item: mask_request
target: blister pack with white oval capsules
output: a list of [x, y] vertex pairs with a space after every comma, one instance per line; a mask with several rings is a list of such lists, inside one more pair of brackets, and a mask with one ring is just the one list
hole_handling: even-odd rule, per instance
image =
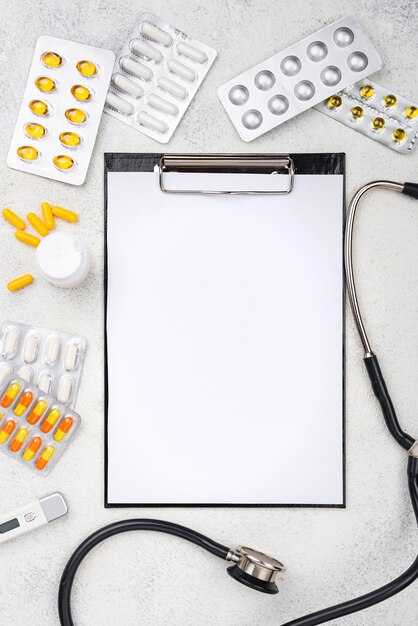
[[348, 16], [322, 29], [260, 63], [219, 87], [218, 96], [242, 139], [248, 142], [304, 111], [335, 93], [336, 88], [341, 89], [380, 69], [382, 62], [368, 35], [354, 16]]
[[85, 180], [101, 117], [115, 59], [113, 51], [43, 35], [38, 38], [18, 118], [7, 158], [8, 167], [80, 186]]
[[355, 130], [401, 153], [407, 154], [412, 152], [418, 141], [418, 105], [398, 95], [386, 88], [367, 79], [365, 79], [335, 94], [315, 107], [319, 111]]
[[54, 397], [64, 405], [74, 407], [86, 348], [86, 339], [80, 336], [48, 330], [10, 321], [6, 321], [2, 324], [0, 332], [0, 384], [9, 376], [13, 375], [29, 382], [33, 382], [41, 391]]
[[117, 60], [105, 106], [105, 111], [146, 135], [162, 143], [168, 142], [218, 54], [216, 50], [194, 39], [150, 13], [144, 13], [141, 17], [128, 41], [124, 46]]
[[68, 446], [80, 424], [80, 416], [72, 410], [58, 402], [51, 396], [44, 393], [33, 384], [14, 376], [8, 376], [0, 386], [0, 451], [17, 460], [37, 473], [46, 477], [52, 470]]

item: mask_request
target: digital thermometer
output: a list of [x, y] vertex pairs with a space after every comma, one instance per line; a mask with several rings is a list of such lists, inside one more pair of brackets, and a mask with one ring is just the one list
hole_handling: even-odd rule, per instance
[[46, 524], [58, 518], [63, 516], [68, 512], [68, 508], [63, 496], [58, 493], [54, 493], [36, 501], [34, 501], [14, 511], [4, 515], [0, 514], [0, 544]]

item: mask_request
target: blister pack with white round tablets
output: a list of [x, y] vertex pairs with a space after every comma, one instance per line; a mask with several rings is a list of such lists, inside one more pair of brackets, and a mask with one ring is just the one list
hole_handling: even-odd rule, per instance
[[105, 105], [106, 112], [146, 135], [162, 143], [168, 142], [218, 54], [216, 50], [194, 39], [149, 12], [142, 15], [117, 59]]
[[75, 185], [81, 185], [85, 180], [99, 125], [115, 59], [113, 51], [48, 36], [40, 36], [37, 41], [31, 66], [16, 125], [7, 158], [8, 167]]
[[251, 141], [261, 135], [291, 118], [312, 107], [341, 89], [380, 69], [382, 62], [369, 37], [355, 17], [350, 15], [322, 29], [260, 63], [219, 87], [218, 96], [243, 141]]
[[418, 143], [418, 105], [380, 85], [367, 79], [364, 79], [331, 96], [326, 100], [315, 106], [317, 110], [372, 139], [401, 153], [408, 154], [412, 152]]
[[64, 405], [74, 408], [86, 346], [86, 341], [83, 337], [66, 333], [39, 328], [11, 321], [7, 321], [2, 324], [0, 331], [0, 384], [11, 375], [18, 376], [28, 382], [34, 383], [43, 393], [51, 395]]
[[70, 443], [81, 422], [80, 416], [62, 403], [33, 384], [20, 377], [10, 375], [0, 383], [0, 451], [21, 463], [39, 475], [46, 476], [50, 473]]

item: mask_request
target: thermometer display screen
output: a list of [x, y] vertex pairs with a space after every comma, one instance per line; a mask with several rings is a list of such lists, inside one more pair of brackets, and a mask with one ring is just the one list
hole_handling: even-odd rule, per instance
[[19, 527], [20, 525], [17, 519], [15, 518], [0, 524], [0, 534], [3, 534], [8, 532]]

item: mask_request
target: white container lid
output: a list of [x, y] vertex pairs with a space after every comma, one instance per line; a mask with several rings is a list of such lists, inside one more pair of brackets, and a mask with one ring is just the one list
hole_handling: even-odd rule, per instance
[[82, 283], [88, 275], [90, 267], [90, 256], [87, 248], [83, 242], [71, 235], [63, 233], [52, 233], [45, 237], [38, 246], [36, 250], [36, 260], [39, 271], [44, 278], [53, 285], [66, 288], [74, 287]]

